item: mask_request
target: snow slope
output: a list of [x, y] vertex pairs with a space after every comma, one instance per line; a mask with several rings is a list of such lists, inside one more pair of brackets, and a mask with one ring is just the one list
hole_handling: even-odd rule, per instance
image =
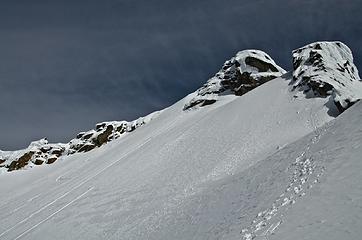
[[[361, 226], [362, 220], [362, 189], [361, 185], [362, 179], [362, 164], [361, 160], [362, 152], [362, 103], [358, 103], [342, 115], [335, 121], [320, 129], [315, 133], [292, 145], [291, 148], [308, 142], [310, 147], [305, 149], [304, 158], [309, 158], [315, 165], [314, 173], [310, 180], [317, 178], [318, 180], [313, 189], [306, 190], [306, 195], [297, 201], [295, 205], [286, 213], [280, 228], [272, 239], [353, 239], [360, 239], [362, 232]], [[293, 160], [297, 153], [292, 153], [286, 157]]]
[[[126, 137], [118, 139], [90, 152], [63, 157], [52, 165], [43, 165], [30, 171], [18, 171], [0, 175], [0, 189], [1, 193], [0, 198], [0, 239], [193, 239], [216, 239], [231, 233], [237, 239], [241, 238], [240, 230], [243, 224], [239, 218], [250, 211], [243, 211], [252, 206], [256, 196], [249, 200], [242, 194], [251, 187], [241, 182], [226, 199], [220, 183], [235, 184], [232, 176], [242, 176], [260, 161], [292, 142], [313, 131], [334, 118], [335, 106], [326, 98], [306, 98], [303, 94], [291, 91], [291, 76], [287, 75], [282, 78], [275, 79], [240, 97], [230, 95], [220, 96], [220, 100], [212, 105], [192, 111], [183, 111], [183, 106], [192, 96], [187, 97], [159, 114], [158, 118]], [[246, 182], [253, 183], [257, 177], [264, 177], [258, 174], [249, 177]], [[258, 169], [264, 174], [268, 169]], [[257, 191], [259, 186], [253, 185]]]
[[[302, 60], [294, 71], [268, 81], [241, 96], [218, 94], [216, 101], [207, 106], [183, 109], [200, 91], [193, 93], [168, 108], [158, 112], [154, 119], [130, 134], [126, 134], [86, 153], [77, 152], [71, 155], [64, 155], [51, 165], [41, 165], [29, 170], [0, 173], [0, 239], [201, 239], [357, 239], [361, 234], [362, 200], [360, 183], [362, 179], [360, 158], [362, 149], [362, 103], [356, 103], [340, 115], [335, 103], [336, 95], [329, 93], [317, 97], [305, 91], [305, 86], [324, 89], [324, 84], [310, 84], [311, 78], [301, 78], [309, 64], [304, 51], [309, 51], [308, 47], [299, 52]], [[337, 71], [331, 61], [344, 61], [345, 57], [336, 59], [321, 57], [318, 63], [328, 60], [328, 76], [334, 76]], [[355, 94], [354, 88], [328, 80], [332, 91], [348, 89], [347, 93]], [[104, 134], [107, 130], [113, 123], [109, 122], [99, 127]], [[329, 47], [325, 47], [320, 56], [332, 56]], [[345, 74], [341, 81], [352, 81]], [[101, 134], [91, 131], [96, 140]], [[351, 99], [342, 94], [339, 99]], [[305, 70], [301, 75], [298, 66]], [[88, 134], [84, 133], [78, 139], [82, 139]]]

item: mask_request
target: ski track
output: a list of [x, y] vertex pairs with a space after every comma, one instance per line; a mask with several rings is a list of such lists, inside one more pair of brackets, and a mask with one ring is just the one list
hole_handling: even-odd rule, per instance
[[[59, 197], [42, 207], [38, 210], [30, 214], [30, 215], [6, 230], [0, 234], [0, 238], [14, 229], [20, 225], [26, 222], [32, 218], [32, 217], [46, 209], [58, 201], [64, 198], [74, 191], [82, 186], [86, 183], [95, 178], [125, 158], [145, 145], [153, 139], [166, 132], [172, 128], [176, 123], [178, 119], [176, 119], [164, 127], [155, 132], [140, 144], [125, 153], [124, 153], [122, 157], [103, 168], [95, 174], [87, 178], [83, 181]], [[35, 228], [35, 225], [33, 228], [29, 229], [25, 232], [17, 237], [16, 239], [18, 239], [25, 234]], [[36, 225], [37, 226], [49, 219], [52, 215], [53, 216], [60, 211], [58, 211], [54, 214], [53, 214], [45, 220]], [[68, 206], [73, 202], [77, 200], [77, 199], [67, 204], [60, 209], [63, 210], [67, 206]], [[32, 200], [41, 195], [39, 194], [34, 197], [29, 200]], [[67, 174], [63, 174], [56, 179], [60, 178]], [[24, 207], [26, 204], [23, 205], [16, 210]], [[201, 120], [204, 118], [200, 119]]]
[[39, 222], [19, 235], [13, 240], [15, 240], [19, 239], [39, 226], [43, 223], [45, 222], [63, 210], [67, 207], [81, 198], [94, 189], [92, 186], [91, 188], [84, 192], [68, 203], [53, 213], [51, 214], [47, 217]]
[[[179, 119], [175, 119], [165, 126], [160, 128], [156, 131], [151, 134], [141, 143], [136, 146], [125, 153], [117, 160], [109, 164], [94, 174], [87, 177], [77, 185], [72, 188], [59, 197], [37, 210], [21, 221], [17, 223], [0, 234], [0, 238], [15, 228], [31, 219], [32, 217], [46, 209], [51, 206], [58, 201], [64, 198], [77, 189], [106, 171], [108, 169], [112, 167], [119, 162], [148, 143], [153, 139], [170, 130], [174, 127], [177, 122], [181, 120], [181, 118], [177, 118]], [[294, 204], [293, 195], [289, 198], [285, 198], [278, 208], [275, 203], [280, 202], [282, 195], [273, 204], [271, 210], [268, 211], [268, 209], [258, 214], [258, 215], [253, 221], [251, 225], [247, 230], [243, 229], [244, 234], [243, 239], [249, 240], [249, 234], [251, 237], [258, 236], [263, 236], [261, 235], [256, 235], [259, 231], [268, 227], [264, 234], [262, 234], [266, 236], [273, 233], [281, 223], [281, 221], [274, 225], [271, 221], [273, 217], [279, 212], [280, 212], [280, 208], [290, 204]], [[26, 234], [59, 212], [81, 197], [82, 195], [75, 199], [65, 205], [57, 211], [46, 218], [21, 234], [15, 239], [18, 239]], [[204, 119], [208, 115], [205, 115], [197, 120], [196, 122], [192, 122], [186, 129], [186, 131], [190, 129], [189, 127], [196, 125]], [[56, 182], [60, 181], [68, 173], [58, 176], [55, 180]], [[266, 221], [256, 221], [261, 219], [259, 218], [265, 218]], [[290, 188], [286, 188], [286, 192], [290, 192]], [[303, 152], [301, 156], [302, 158], [304, 156], [305, 152]], [[180, 135], [186, 134], [185, 132], [181, 132]], [[308, 146], [306, 150], [309, 150], [309, 146]], [[251, 231], [254, 234], [250, 234]], [[88, 191], [83, 194], [85, 195]]]
[[[165, 126], [160, 128], [150, 136], [146, 138], [146, 140], [135, 148], [130, 151], [129, 151], [123, 156], [115, 162], [111, 164], [111, 166], [106, 167], [104, 170], [112, 166], [121, 160], [125, 157], [126, 157], [133, 152], [137, 150], [149, 142], [154, 138], [157, 137], [165, 132], [166, 132], [175, 126], [176, 122], [180, 120], [181, 119], [174, 119], [166, 125]], [[70, 174], [68, 173], [70, 172], [62, 174], [55, 179], [55, 182], [62, 182], [63, 179], [68, 179], [63, 177]], [[49, 176], [45, 176], [35, 181], [34, 184], [35, 185], [40, 182], [41, 182]], [[26, 203], [23, 206], [15, 208], [9, 213], [13, 213], [15, 212], [21, 208], [25, 207]], [[30, 202], [39, 197], [42, 194], [38, 194], [32, 198], [26, 202]], [[6, 203], [2, 205], [1, 204], [0, 209], [4, 207], [10, 203]], [[71, 189], [71, 191], [80, 186], [78, 184], [76, 187]], [[0, 237], [4, 236], [1, 232]], [[54, 190], [56, 191], [60, 188], [58, 188]], [[63, 194], [60, 198], [64, 197]], [[85, 160], [88, 161], [89, 159]], [[87, 178], [86, 181], [88, 180]]]
[[89, 181], [100, 175], [102, 173], [113, 166], [124, 158], [144, 145], [148, 142], [148, 141], [139, 145], [135, 148], [127, 152], [120, 158], [117, 161], [113, 162], [102, 169], [95, 174], [87, 178], [83, 181], [62, 195], [31, 214], [27, 217], [2, 233], [0, 234], [0, 238], [1, 237], [15, 228], [21, 224], [27, 221], [33, 217], [35, 215], [41, 212], [61, 199], [62, 199], [67, 196], [72, 192], [82, 186]]
[[16, 208], [11, 212], [14, 213], [23, 208], [28, 204], [24, 204], [19, 207]]
[[[319, 181], [320, 176], [323, 174], [324, 168], [316, 164], [312, 157], [307, 157], [310, 147], [314, 144], [318, 142], [323, 131], [317, 128], [317, 123], [318, 119], [314, 119], [316, 116], [312, 114], [312, 107], [310, 110], [308, 126], [314, 129], [314, 136], [295, 160], [288, 168], [288, 172], [290, 172], [291, 178], [283, 193], [263, 211], [259, 212], [247, 228], [242, 229], [242, 240], [249, 240], [262, 237], [268, 240], [268, 236], [273, 234], [283, 222], [283, 215], [297, 200], [305, 195], [306, 191]], [[56, 198], [14, 225], [10, 225], [9, 229], [0, 234], [0, 238], [22, 224], [26, 222], [33, 225], [23, 232], [25, 227], [16, 230], [22, 233], [14, 239], [19, 239], [28, 234], [42, 224], [63, 210], [95, 188], [95, 184], [87, 184], [124, 159], [150, 142], [171, 130], [178, 124], [182, 123], [187, 113], [180, 115], [183, 117], [173, 119], [166, 124], [157, 126], [157, 130], [150, 132], [142, 138], [139, 144], [135, 144], [129, 148], [115, 161], [109, 161], [108, 165], [100, 169], [90, 168], [88, 172], [83, 171], [78, 178], [76, 176], [73, 181], [67, 181], [63, 184], [57, 184], [58, 187], [49, 192], [49, 194], [42, 192], [43, 196], [56, 197]], [[191, 131], [203, 121], [208, 115], [206, 114], [195, 119], [191, 114], [190, 118], [194, 120], [189, 124], [183, 124], [181, 131], [176, 134], [176, 138], [185, 134]], [[59, 209], [49, 215], [50, 210], [46, 213], [39, 214], [62, 199], [64, 199], [62, 204], [58, 204]], [[51, 179], [52, 182], [58, 182], [67, 179], [68, 172], [57, 177], [53, 175]], [[73, 199], [75, 191], [86, 184], [88, 185], [88, 190], [79, 195]], [[26, 201], [30, 202], [37, 198], [41, 195], [39, 194]], [[13, 211], [16, 212], [25, 206], [24, 204]], [[131, 226], [129, 230], [131, 230], [137, 226]], [[70, 198], [65, 198], [74, 192]], [[74, 184], [74, 180], [80, 183]], [[61, 194], [60, 191], [67, 191]], [[32, 218], [37, 214], [37, 218]], [[18, 234], [15, 230], [13, 234]], [[36, 223], [37, 220], [41, 220]]]
[[[30, 202], [32, 202], [36, 199], [42, 195], [40, 194], [38, 194], [34, 196], [29, 199], [23, 204], [18, 207], [15, 208], [10, 212], [7, 214], [12, 214], [17, 212], [21, 209], [22, 209], [27, 206]], [[6, 203], [4, 204], [0, 207], [0, 209], [6, 206], [9, 203]], [[1, 234], [0, 237], [2, 236]]]
[[28, 202], [32, 202], [33, 201], [39, 197], [40, 197], [41, 194], [38, 194], [33, 197], [29, 199], [28, 198]]

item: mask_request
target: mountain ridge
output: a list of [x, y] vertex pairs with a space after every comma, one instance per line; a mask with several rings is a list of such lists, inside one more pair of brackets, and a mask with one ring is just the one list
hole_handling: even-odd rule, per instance
[[[124, 133], [119, 137], [89, 151], [62, 156], [51, 165], [44, 164], [29, 171], [16, 171], [0, 174], [0, 238], [9, 239], [101, 239], [155, 239], [246, 239], [289, 239], [293, 238], [320, 239], [327, 235], [331, 239], [356, 239], [360, 234], [361, 213], [362, 205], [360, 198], [362, 133], [361, 126], [361, 103], [357, 103], [341, 113], [338, 109], [332, 91], [325, 96], [320, 96], [312, 91], [294, 87], [293, 71], [264, 83], [240, 96], [231, 92], [218, 94], [215, 102], [206, 106], [196, 105], [184, 111], [184, 106], [192, 100], [199, 91], [192, 93], [160, 112], [145, 124], [130, 133]], [[90, 132], [95, 139], [107, 129], [107, 123], [98, 126], [102, 131]], [[82, 133], [80, 138], [88, 134]]]
[[[362, 98], [362, 86], [357, 68], [353, 63], [352, 51], [344, 44], [340, 42], [315, 42], [294, 50], [292, 54], [293, 60], [293, 88], [310, 97], [325, 97], [332, 95], [337, 108], [342, 112]], [[200, 88], [189, 95], [191, 99], [185, 103], [183, 110], [189, 110], [215, 103], [220, 95], [229, 94], [240, 96], [269, 81], [287, 73], [284, 69], [277, 65], [273, 59], [266, 53], [259, 50], [251, 49], [238, 52], [236, 56], [225, 62], [221, 69]], [[131, 122], [123, 121], [102, 122], [97, 124], [95, 129], [80, 133], [68, 143], [49, 144], [46, 138], [31, 143], [28, 148], [17, 151], [0, 151], [0, 169], [11, 171], [21, 169], [30, 164], [30, 166], [54, 163], [59, 157], [81, 152], [87, 152], [106, 143], [131, 132], [155, 118], [160, 114], [161, 110], [140, 118]]]

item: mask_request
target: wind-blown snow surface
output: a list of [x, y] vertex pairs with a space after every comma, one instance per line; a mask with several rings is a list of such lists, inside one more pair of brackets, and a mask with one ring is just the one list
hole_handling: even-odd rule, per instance
[[[290, 91], [291, 76], [272, 80], [240, 97], [228, 95], [222, 96], [215, 104], [191, 111], [181, 110], [192, 94], [165, 110], [154, 120], [131, 134], [90, 152], [63, 157], [51, 165], [42, 165], [30, 171], [17, 171], [0, 175], [0, 239], [240, 239], [269, 229], [278, 232], [274, 224], [285, 219], [284, 212], [291, 205], [290, 214], [294, 214], [290, 196], [285, 192], [285, 206], [277, 208], [276, 215], [268, 222], [257, 226], [259, 219], [254, 217], [260, 212], [270, 212], [273, 203], [278, 205], [277, 199], [286, 190], [293, 177], [293, 168], [299, 153], [302, 157], [317, 154], [312, 163], [322, 161], [324, 168], [335, 174], [337, 178], [329, 179], [319, 178], [328, 185], [338, 180], [338, 171], [344, 171], [331, 164], [353, 164], [343, 161], [340, 155], [328, 156], [329, 146], [326, 142], [321, 149], [323, 153], [313, 152], [312, 135], [305, 138], [299, 143], [285, 146], [312, 132], [320, 132], [317, 128], [332, 120], [336, 110], [332, 101], [327, 98], [314, 98], [306, 99], [302, 93]], [[317, 228], [327, 220], [321, 216], [321, 222], [315, 222], [317, 218], [309, 219], [306, 214], [301, 229]], [[307, 191], [303, 201], [318, 202], [319, 185], [314, 184], [313, 190]], [[344, 146], [348, 140], [342, 131], [335, 129], [339, 133], [329, 141], [343, 140], [336, 144]], [[340, 199], [349, 203], [352, 210], [361, 201], [351, 195], [351, 199]], [[294, 232], [282, 222], [280, 233], [287, 237]], [[316, 164], [311, 174], [319, 174], [320, 168]], [[359, 141], [349, 143], [348, 147], [355, 147]], [[304, 157], [300, 164], [301, 168], [306, 167]], [[357, 118], [347, 124], [353, 124], [361, 118]], [[347, 111], [344, 115], [352, 113], [362, 111]], [[302, 207], [298, 200], [294, 207]], [[357, 132], [348, 131], [348, 137]], [[333, 193], [326, 188], [328, 192], [333, 200]], [[316, 144], [323, 144], [321, 137]], [[356, 131], [361, 133], [358, 125]], [[337, 153], [341, 154], [346, 150], [342, 150]], [[289, 226], [294, 227], [292, 220]], [[332, 161], [339, 156], [337, 162]]]

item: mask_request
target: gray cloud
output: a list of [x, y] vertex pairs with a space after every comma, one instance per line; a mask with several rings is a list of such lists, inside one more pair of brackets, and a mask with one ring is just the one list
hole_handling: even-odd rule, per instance
[[357, 65], [361, 67], [362, 53], [360, 46], [362, 38], [362, 20], [360, 16], [361, 2], [349, 0], [280, 0], [270, 1], [264, 0], [250, 1], [234, 0], [182, 1], [148, 0], [135, 1], [131, 0], [87, 1], [56, 0], [10, 1], [3, 0], [0, 4], [0, 136], [0, 149], [14, 149], [24, 147], [32, 140], [46, 136], [52, 141], [66, 141], [73, 137], [77, 132], [91, 128], [98, 121], [124, 119], [130, 120], [171, 104], [197, 88], [216, 72], [224, 61], [234, 55], [236, 51], [248, 48], [257, 48], [266, 51], [281, 65], [287, 69], [291, 67], [291, 50], [307, 43], [319, 40], [341, 40], [352, 48]]

